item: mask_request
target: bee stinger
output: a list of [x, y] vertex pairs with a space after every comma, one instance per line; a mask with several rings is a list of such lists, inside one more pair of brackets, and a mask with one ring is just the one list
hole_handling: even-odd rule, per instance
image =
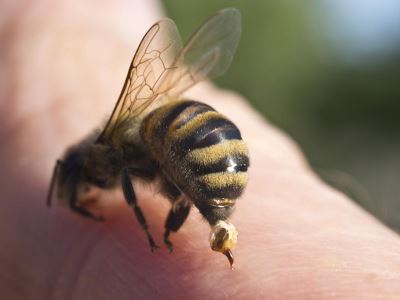
[[183, 48], [175, 22], [169, 19], [163, 19], [152, 26], [144, 36], [131, 62], [123, 88], [113, 111], [102, 132], [93, 134], [67, 150], [63, 158], [56, 163], [49, 190], [47, 202], [50, 207], [54, 187], [58, 198], [69, 206], [75, 213], [97, 220], [102, 220], [89, 211], [77, 192], [88, 184], [107, 189], [121, 186], [126, 200], [133, 210], [138, 221], [145, 233], [152, 251], [158, 247], [150, 234], [146, 220], [139, 206], [131, 180], [136, 177], [151, 181], [157, 178], [162, 182], [161, 192], [172, 204], [165, 225], [164, 242], [171, 252], [173, 247], [169, 233], [178, 231], [185, 221], [192, 206], [196, 207], [211, 226], [210, 243], [212, 250], [223, 253], [233, 265], [232, 250], [236, 244], [238, 234], [234, 226], [227, 222], [233, 211], [236, 200], [242, 193], [247, 183], [249, 162], [248, 150], [235, 124], [210, 106], [200, 102], [181, 98], [181, 94], [198, 82], [221, 75], [229, 67], [240, 38], [241, 28], [240, 12], [236, 9], [230, 8], [218, 12], [198, 28]]

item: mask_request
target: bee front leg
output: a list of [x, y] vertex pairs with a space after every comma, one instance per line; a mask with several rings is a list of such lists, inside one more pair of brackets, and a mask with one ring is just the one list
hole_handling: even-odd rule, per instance
[[121, 176], [122, 182], [122, 187], [123, 193], [127, 202], [131, 206], [140, 225], [145, 232], [147, 236], [152, 253], [156, 248], [159, 248], [157, 244], [154, 241], [148, 230], [148, 226], [144, 216], [140, 208], [137, 204], [137, 201], [135, 193], [132, 184], [131, 179], [126, 169], [124, 169]]
[[76, 195], [75, 196], [71, 196], [69, 204], [71, 210], [76, 213], [84, 217], [89, 218], [95, 221], [99, 221], [100, 222], [105, 221], [104, 217], [100, 216], [96, 216], [92, 214], [86, 209], [83, 207], [78, 205], [77, 203], [78, 203]]
[[170, 232], [177, 232], [183, 224], [187, 218], [189, 214], [191, 206], [191, 203], [184, 198], [184, 196], [180, 196], [173, 204], [172, 208], [170, 210], [165, 224], [164, 241], [165, 244], [168, 248], [171, 253], [173, 250], [173, 245], [169, 239]]
[[80, 214], [81, 216], [89, 218], [99, 222], [101, 222], [105, 221], [105, 218], [101, 216], [95, 216], [89, 212], [89, 211], [82, 207], [76, 205], [76, 203], [71, 205], [70, 206], [71, 210], [76, 213]]
[[70, 182], [70, 186], [69, 191], [70, 189], [71, 193], [69, 197], [69, 206], [72, 211], [84, 217], [89, 218], [93, 220], [101, 222], [106, 220], [101, 216], [96, 216], [92, 214], [86, 209], [78, 203], [78, 193], [79, 177], [78, 177], [76, 178]]

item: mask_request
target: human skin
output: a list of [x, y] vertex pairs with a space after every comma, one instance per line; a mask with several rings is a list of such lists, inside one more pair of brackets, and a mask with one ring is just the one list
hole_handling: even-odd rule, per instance
[[73, 4], [59, 0], [15, 3], [11, 1], [0, 3], [0, 56], [0, 113], [2, 124], [0, 131], [0, 191], [0, 288], [3, 299], [317, 299], [400, 299], [400, 240], [398, 236], [354, 204], [346, 196], [323, 183], [312, 171], [298, 148], [289, 138], [264, 120], [237, 94], [217, 89], [210, 84], [201, 84], [187, 95], [212, 105], [236, 122], [249, 146], [251, 161], [249, 184], [231, 220], [239, 230], [239, 241], [234, 253], [236, 262], [233, 272], [223, 255], [211, 251], [208, 242], [209, 227], [195, 208], [179, 232], [171, 236], [175, 249], [171, 255], [162, 243], [163, 226], [169, 207], [168, 202], [149, 188], [134, 182], [140, 203], [150, 225], [151, 233], [162, 248], [151, 254], [144, 235], [119, 190], [105, 193], [93, 188], [90, 195], [99, 196], [99, 202], [92, 207], [93, 211], [104, 213], [107, 219], [104, 223], [92, 222], [56, 205], [50, 211], [44, 204], [52, 168], [67, 146], [77, 142], [102, 122], [110, 112], [121, 87], [133, 50], [146, 29], [163, 14], [156, 3], [151, 1], [104, 1], [100, 3]]

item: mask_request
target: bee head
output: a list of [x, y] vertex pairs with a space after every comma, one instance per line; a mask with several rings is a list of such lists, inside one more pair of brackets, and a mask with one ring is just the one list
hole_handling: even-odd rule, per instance
[[77, 189], [82, 175], [83, 165], [82, 153], [76, 148], [70, 148], [66, 153], [63, 160], [58, 160], [54, 169], [53, 175], [47, 199], [47, 205], [50, 207], [53, 193], [53, 189], [56, 188], [57, 198], [59, 198], [62, 202], [66, 203], [70, 202], [72, 198], [76, 198]]
[[210, 238], [210, 245], [212, 250], [223, 253], [228, 259], [231, 265], [231, 268], [233, 268], [233, 261], [234, 263], [233, 255], [231, 250], [236, 246], [237, 241], [238, 233], [235, 227], [231, 224], [224, 221], [218, 221], [215, 225], [211, 227]]

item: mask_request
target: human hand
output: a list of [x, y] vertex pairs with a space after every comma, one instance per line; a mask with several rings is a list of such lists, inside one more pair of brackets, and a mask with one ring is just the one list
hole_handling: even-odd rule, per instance
[[[266, 122], [236, 94], [219, 90], [208, 84], [201, 84], [190, 91], [189, 96], [209, 103], [236, 122], [249, 146], [251, 161], [249, 185], [243, 197], [239, 200], [232, 220], [239, 232], [238, 246], [235, 250], [235, 270], [231, 271], [225, 257], [210, 250], [208, 242], [208, 226], [194, 209], [182, 229], [171, 237], [175, 247], [173, 255], [163, 248], [151, 254], [145, 237], [120, 192], [102, 193], [98, 208], [107, 212], [108, 221], [101, 224], [84, 219], [59, 206], [48, 211], [45, 201], [51, 170], [55, 161], [69, 145], [78, 141], [105, 119], [111, 111], [125, 75], [132, 53], [144, 32], [161, 14], [155, 2], [138, 0], [97, 4], [42, 1], [20, 4], [2, 3], [2, 80], [0, 110], [3, 126], [0, 131], [0, 155], [2, 199], [0, 203], [0, 289], [5, 299], [135, 299], [140, 298], [187, 299], [218, 299], [225, 298], [248, 299], [321, 299], [333, 298], [348, 299], [397, 299], [400, 292], [400, 238], [356, 206], [342, 194], [325, 185], [310, 169], [296, 145], [282, 133]], [[138, 183], [139, 201], [147, 217], [153, 237], [160, 241], [169, 203]]]

